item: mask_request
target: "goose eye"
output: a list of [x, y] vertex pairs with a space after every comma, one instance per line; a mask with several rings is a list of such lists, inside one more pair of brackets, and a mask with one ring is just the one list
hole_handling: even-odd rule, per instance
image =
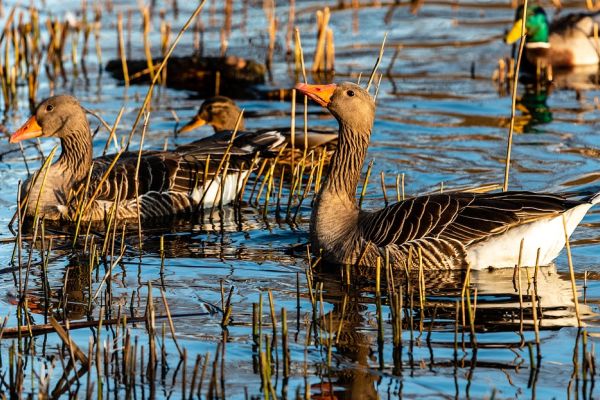
[[54, 106], [52, 104], [48, 104], [46, 107], [46, 111], [49, 112], [53, 111], [54, 110]]
[[348, 89], [347, 94], [349, 97], [353, 97], [355, 95], [354, 91], [350, 90], [349, 91]]

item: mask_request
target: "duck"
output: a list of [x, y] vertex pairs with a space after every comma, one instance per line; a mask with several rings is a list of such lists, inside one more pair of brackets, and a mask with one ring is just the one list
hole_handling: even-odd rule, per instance
[[[206, 125], [212, 126], [214, 132], [224, 138], [233, 133], [241, 110], [237, 104], [230, 98], [223, 96], [215, 96], [205, 100], [200, 106], [198, 111], [195, 116], [178, 130], [178, 134], [189, 132]], [[338, 137], [337, 132], [330, 130], [308, 129], [306, 136], [307, 150], [322, 148], [330, 152], [335, 148], [336, 142]], [[269, 129], [260, 129], [252, 132], [256, 133], [274, 131], [279, 133], [286, 139], [281, 144], [287, 146], [287, 149], [291, 149], [291, 130], [289, 126]], [[297, 129], [295, 135], [295, 149], [304, 150], [305, 146], [305, 137], [303, 129]], [[285, 162], [292, 156], [290, 151], [280, 157], [280, 161]], [[245, 132], [245, 125], [243, 117], [238, 126], [238, 131]], [[191, 145], [196, 146], [198, 142], [192, 142]]]
[[[525, 67], [535, 71], [536, 67], [543, 67], [547, 66], [569, 68], [584, 65], [598, 65], [600, 61], [599, 55], [600, 44], [595, 40], [593, 30], [594, 24], [600, 24], [600, 12], [588, 13], [584, 12], [568, 14], [549, 23], [546, 12], [541, 6], [536, 5], [527, 7], [525, 25]], [[516, 42], [521, 38], [523, 14], [524, 7], [520, 6], [516, 11], [514, 24], [505, 37], [505, 43], [512, 44]]]
[[[280, 145], [284, 138], [274, 131], [250, 137], [242, 134], [231, 142], [206, 138], [192, 146], [176, 151], [127, 151], [113, 155], [93, 158], [92, 136], [84, 109], [75, 97], [68, 95], [57, 95], [46, 99], [39, 104], [30, 118], [10, 136], [9, 143], [40, 137], [51, 137], [60, 139], [61, 155], [49, 167], [41, 169], [23, 184], [22, 199], [28, 198], [23, 216], [30, 217], [37, 215], [49, 220], [69, 220], [102, 221], [111, 213], [119, 220], [135, 218], [147, 219], [173, 216], [178, 214], [191, 212], [220, 203], [224, 205], [233, 201], [241, 188], [240, 184], [252, 170], [248, 167], [256, 154], [270, 151]], [[136, 191], [136, 173], [139, 158], [138, 186]]]
[[337, 119], [339, 126], [338, 146], [332, 156], [328, 173], [315, 199], [310, 219], [309, 232], [312, 253], [333, 264], [349, 264], [363, 267], [375, 266], [379, 256], [384, 261], [387, 255], [393, 267], [408, 268], [421, 266], [425, 269], [478, 269], [510, 267], [517, 265], [522, 240], [521, 266], [535, 266], [537, 249], [540, 249], [539, 265], [546, 265], [553, 261], [565, 245], [564, 217], [567, 235], [571, 234], [589, 209], [600, 200], [599, 194], [577, 200], [567, 198], [558, 194], [523, 191], [510, 191], [495, 193], [450, 192], [414, 197], [374, 211], [360, 210], [356, 200], [356, 191], [369, 143], [375, 117], [375, 102], [366, 90], [353, 83], [314, 85], [299, 83], [296, 89], [327, 109]]

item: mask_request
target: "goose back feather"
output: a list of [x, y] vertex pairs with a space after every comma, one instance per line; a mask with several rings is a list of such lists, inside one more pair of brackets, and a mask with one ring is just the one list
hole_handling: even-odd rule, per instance
[[30, 196], [25, 215], [33, 216], [39, 203], [40, 214], [48, 219], [75, 219], [80, 213], [83, 220], [103, 220], [110, 211], [119, 219], [137, 218], [138, 214], [144, 219], [195, 211], [202, 207], [210, 207], [219, 201], [226, 205], [234, 199], [250, 169], [254, 155], [278, 145], [284, 138], [273, 132], [248, 138], [242, 135], [239, 141], [228, 142], [219, 137], [212, 139], [208, 138], [196, 146], [188, 146], [173, 152], [143, 151], [140, 156], [137, 152], [129, 152], [92, 159], [91, 135], [86, 117], [79, 103], [72, 96], [54, 96], [44, 101], [37, 107], [35, 115], [20, 129], [11, 136], [11, 142], [42, 136], [53, 136], [61, 139], [62, 153], [58, 160], [45, 171], [39, 172], [25, 184]]

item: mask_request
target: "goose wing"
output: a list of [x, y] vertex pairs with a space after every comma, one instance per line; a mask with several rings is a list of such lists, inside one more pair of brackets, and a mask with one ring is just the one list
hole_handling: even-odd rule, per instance
[[[333, 146], [337, 145], [338, 131], [330, 129], [316, 129], [312, 128], [307, 130], [306, 135], [306, 140], [307, 148], [310, 149], [317, 147], [329, 145]], [[294, 139], [295, 148], [300, 149], [304, 149], [305, 139], [305, 134], [304, 129], [300, 127], [295, 130]], [[275, 130], [281, 133], [285, 138], [285, 142], [288, 143], [288, 149], [291, 145], [291, 130], [288, 126], [284, 128], [276, 128]]]
[[164, 193], [169, 192], [190, 193], [196, 187], [204, 182], [204, 178], [211, 179], [217, 171], [222, 157], [215, 156], [210, 158], [206, 155], [194, 154], [181, 154], [169, 152], [143, 152], [140, 161], [136, 192], [136, 175], [138, 156], [137, 152], [127, 152], [122, 154], [111, 169], [110, 165], [114, 162], [114, 155], [102, 157], [95, 159], [88, 190], [89, 197], [95, 195], [95, 199], [113, 201], [119, 192], [121, 201], [136, 199], [136, 194], [142, 196], [149, 193]]
[[237, 156], [252, 155], [258, 152], [268, 152], [274, 150], [286, 140], [277, 130], [265, 130], [253, 132], [249, 131], [238, 131], [235, 136], [232, 144], [233, 131], [228, 130], [218, 132], [210, 136], [192, 142], [188, 144], [177, 147], [176, 152], [182, 154], [204, 155], [211, 154], [212, 156], [219, 155], [223, 155], [229, 149], [228, 154]]
[[258, 133], [248, 132], [239, 132], [231, 144], [233, 131], [224, 131], [177, 148], [174, 152], [145, 151], [141, 156], [136, 190], [136, 172], [138, 160], [138, 152], [126, 152], [121, 155], [112, 169], [109, 168], [116, 155], [100, 157], [95, 159], [88, 192], [97, 199], [111, 201], [115, 199], [120, 189], [120, 200], [133, 200], [137, 195], [142, 196], [149, 193], [161, 193], [174, 192], [189, 194], [196, 188], [223, 171], [223, 156], [228, 155], [228, 171], [236, 171], [249, 168], [256, 152], [269, 151], [283, 142], [284, 138], [278, 132], [272, 131]]
[[466, 193], [453, 193], [416, 197], [390, 206], [376, 212], [363, 214], [360, 227], [363, 238], [379, 246], [394, 244], [400, 245], [416, 241], [456, 240], [464, 245], [468, 245], [502, 233], [513, 227], [540, 219], [556, 216], [583, 202], [570, 200], [558, 195], [546, 194], [538, 194], [530, 192], [510, 192], [486, 194]]

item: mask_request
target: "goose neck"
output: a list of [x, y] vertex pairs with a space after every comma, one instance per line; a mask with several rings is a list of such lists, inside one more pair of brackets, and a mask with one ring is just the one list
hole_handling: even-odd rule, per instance
[[67, 135], [61, 137], [61, 145], [62, 151], [60, 156], [56, 163], [73, 181], [77, 181], [85, 178], [88, 173], [89, 168], [92, 162], [93, 155], [91, 135], [87, 126], [76, 129], [74, 129]]

